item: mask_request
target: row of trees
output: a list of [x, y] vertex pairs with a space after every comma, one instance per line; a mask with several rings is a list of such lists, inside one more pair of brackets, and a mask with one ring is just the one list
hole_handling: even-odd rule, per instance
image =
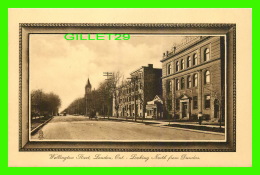
[[[106, 80], [102, 81], [99, 85], [97, 89], [93, 90], [92, 90], [90, 94], [88, 94], [88, 108], [97, 112], [101, 115], [110, 116], [112, 115], [113, 99], [113, 95], [115, 91], [116, 88], [121, 81], [123, 76], [120, 72], [113, 72]], [[73, 101], [63, 112], [65, 112], [69, 114], [77, 114], [81, 115], [85, 114], [85, 112], [86, 102], [84, 97], [80, 98], [78, 98]]]
[[69, 114], [78, 114], [82, 115], [85, 114], [85, 98], [83, 97], [84, 98], [79, 98], [75, 99], [64, 111], [61, 112], [65, 112]]
[[36, 116], [40, 116], [57, 115], [59, 107], [61, 106], [61, 101], [59, 96], [51, 92], [52, 93], [46, 93], [44, 92], [40, 89], [36, 90], [33, 90], [31, 93], [31, 115], [32, 117]]

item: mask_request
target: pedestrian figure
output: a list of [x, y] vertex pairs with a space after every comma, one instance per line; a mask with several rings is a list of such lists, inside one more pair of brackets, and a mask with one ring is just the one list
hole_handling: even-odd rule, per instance
[[198, 115], [199, 125], [203, 124], [202, 123], [203, 117], [202, 119], [203, 116], [201, 112], [200, 111]]

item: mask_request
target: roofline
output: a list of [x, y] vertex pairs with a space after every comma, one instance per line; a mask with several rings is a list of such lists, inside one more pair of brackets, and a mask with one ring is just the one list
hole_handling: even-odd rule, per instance
[[172, 55], [161, 60], [159, 61], [163, 63], [164, 62], [170, 59], [171, 58], [172, 58], [184, 52], [185, 51], [186, 51], [192, 47], [210, 38], [214, 36], [208, 36], [200, 40], [199, 41], [192, 44], [188, 45], [188, 47], [183, 49]]
[[[149, 66], [141, 66], [141, 67], [131, 72], [130, 71], [130, 75], [138, 71], [143, 68], [149, 68]], [[162, 70], [162, 68], [153, 68], [151, 69], [158, 70]]]

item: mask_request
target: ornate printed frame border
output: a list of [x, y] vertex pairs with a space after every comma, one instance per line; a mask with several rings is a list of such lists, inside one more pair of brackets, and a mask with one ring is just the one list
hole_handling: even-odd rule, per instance
[[[171, 23], [20, 23], [19, 30], [19, 151], [61, 151], [65, 152], [72, 151], [107, 152], [236, 152], [236, 24], [224, 23], [183, 23], [179, 24]], [[226, 35], [227, 59], [227, 102], [227, 142], [89, 142], [33, 142], [29, 141], [29, 58], [29, 34], [32, 33], [42, 34], [51, 33], [92, 33], [118, 33], [165, 34], [207, 34], [211, 35], [216, 34]]]

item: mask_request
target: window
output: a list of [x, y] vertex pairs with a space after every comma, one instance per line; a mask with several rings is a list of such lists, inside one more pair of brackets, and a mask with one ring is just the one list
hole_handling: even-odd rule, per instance
[[181, 89], [184, 89], [185, 85], [185, 81], [184, 78], [181, 78]]
[[184, 68], [184, 60], [182, 58], [181, 63], [181, 70], [185, 69]]
[[192, 84], [191, 80], [191, 76], [188, 76], [187, 79], [187, 88], [191, 88], [191, 84]]
[[176, 99], [176, 110], [179, 110], [180, 108], [180, 104], [179, 99]]
[[204, 51], [204, 61], [208, 61], [210, 58], [210, 54], [209, 56], [210, 52], [208, 48], [207, 47]]
[[176, 90], [179, 90], [180, 88], [179, 79], [176, 79]]
[[168, 74], [167, 72], [168, 75], [171, 74], [172, 70], [171, 71], [172, 67], [171, 64], [168, 64]]
[[197, 96], [194, 96], [193, 99], [193, 109], [198, 109], [198, 100]]
[[193, 77], [193, 87], [197, 87], [198, 83], [198, 74], [194, 74]]
[[198, 64], [198, 60], [196, 52], [193, 56], [193, 65], [197, 65]]
[[168, 83], [168, 92], [171, 92], [172, 90], [172, 82], [170, 80]]
[[187, 61], [187, 68], [191, 67], [191, 60], [190, 56], [188, 56]]
[[176, 65], [176, 72], [179, 71], [179, 62], [177, 60]]
[[204, 76], [205, 80], [204, 78], [205, 85], [206, 84], [210, 83], [210, 72], [207, 70], [205, 73], [205, 78]]
[[167, 106], [168, 110], [172, 110], [172, 101], [173, 100], [169, 99], [167, 101]]
[[205, 107], [206, 109], [210, 108], [210, 99], [211, 99], [210, 95], [205, 95]]

